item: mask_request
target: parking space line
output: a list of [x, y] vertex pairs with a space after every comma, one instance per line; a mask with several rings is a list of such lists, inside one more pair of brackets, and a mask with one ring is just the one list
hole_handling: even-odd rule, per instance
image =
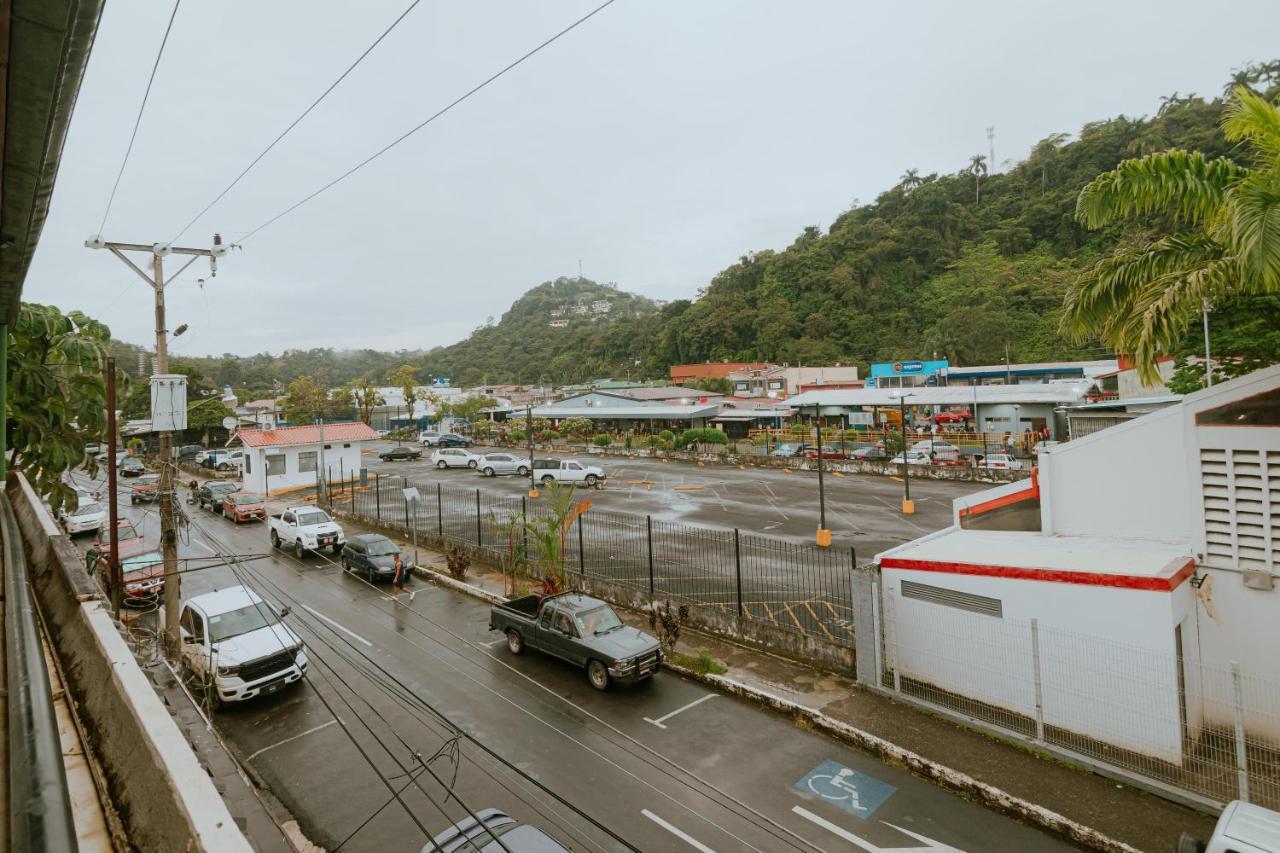
[[486, 648], [490, 648], [496, 645], [506, 642], [506, 638], [504, 637], [494, 641], [479, 643]]
[[834, 639], [834, 637], [823, 621], [816, 612], [809, 601], [805, 601], [803, 606], [808, 610], [814, 621], [826, 635], [828, 639]]
[[338, 722], [336, 718], [295, 735], [284, 739], [278, 742], [262, 748], [249, 755], [245, 760], [251, 761], [260, 755], [270, 750], [301, 738], [312, 733], [319, 731]]
[[700, 698], [657, 719], [652, 719], [645, 716], [644, 720], [662, 729], [666, 729], [665, 721], [710, 699], [715, 697], [716, 694], [708, 693]]
[[702, 853], [716, 853], [713, 849], [707, 846], [647, 809], [642, 809], [641, 814]]
[[370, 647], [374, 644], [344, 626], [305, 604], [300, 605], [310, 613], [328, 623], [335, 628]]

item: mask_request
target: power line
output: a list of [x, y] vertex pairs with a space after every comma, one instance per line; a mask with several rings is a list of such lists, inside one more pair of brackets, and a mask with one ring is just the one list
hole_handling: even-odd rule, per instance
[[472, 88], [462, 95], [353, 167], [255, 228], [237, 242], [242, 243], [277, 221], [315, 198], [374, 161], [489, 85], [617, 1], [607, 0], [605, 2]]
[[282, 140], [336, 88], [409, 14], [422, 0], [413, 0], [400, 14], [356, 59], [342, 74], [338, 77], [265, 148], [207, 205], [188, 222], [170, 242], [176, 242], [202, 217], [225, 196]]
[[98, 232], [100, 234], [104, 230], [120, 183], [131, 154], [154, 80], [177, 13], [182, 0], [175, 0], [174, 5], [161, 42], [154, 61], [125, 154], [111, 191]]

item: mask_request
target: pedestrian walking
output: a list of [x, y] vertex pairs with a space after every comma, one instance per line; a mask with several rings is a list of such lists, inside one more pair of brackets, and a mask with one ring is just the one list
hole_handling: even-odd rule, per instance
[[416, 591], [406, 589], [409, 572], [409, 568], [405, 564], [401, 555], [397, 553], [394, 558], [395, 574], [392, 581], [393, 591], [390, 600], [394, 601], [398, 599], [401, 594], [407, 592], [411, 602], [416, 595]]

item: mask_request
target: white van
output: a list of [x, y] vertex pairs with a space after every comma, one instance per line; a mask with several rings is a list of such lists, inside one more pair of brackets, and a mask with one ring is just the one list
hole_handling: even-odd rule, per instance
[[212, 688], [213, 705], [243, 701], [273, 693], [302, 679], [306, 672], [308, 663], [303, 641], [280, 620], [288, 611], [278, 612], [251, 590], [241, 585], [196, 596], [184, 602], [180, 618], [181, 664], [199, 680]]

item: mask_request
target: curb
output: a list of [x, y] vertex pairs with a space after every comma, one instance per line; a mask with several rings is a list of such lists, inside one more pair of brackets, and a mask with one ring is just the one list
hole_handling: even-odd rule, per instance
[[[1071, 841], [1105, 853], [1143, 853], [1137, 849], [1069, 818], [932, 760], [816, 710], [730, 678], [713, 674], [704, 674], [664, 660], [662, 668], [713, 687], [721, 692], [760, 704], [780, 712], [808, 719], [820, 730], [873, 754], [886, 762], [929, 780], [945, 788], [969, 795], [988, 808], [1013, 816]], [[424, 566], [414, 565], [411, 569], [434, 583], [493, 604], [504, 602], [504, 597]]]

